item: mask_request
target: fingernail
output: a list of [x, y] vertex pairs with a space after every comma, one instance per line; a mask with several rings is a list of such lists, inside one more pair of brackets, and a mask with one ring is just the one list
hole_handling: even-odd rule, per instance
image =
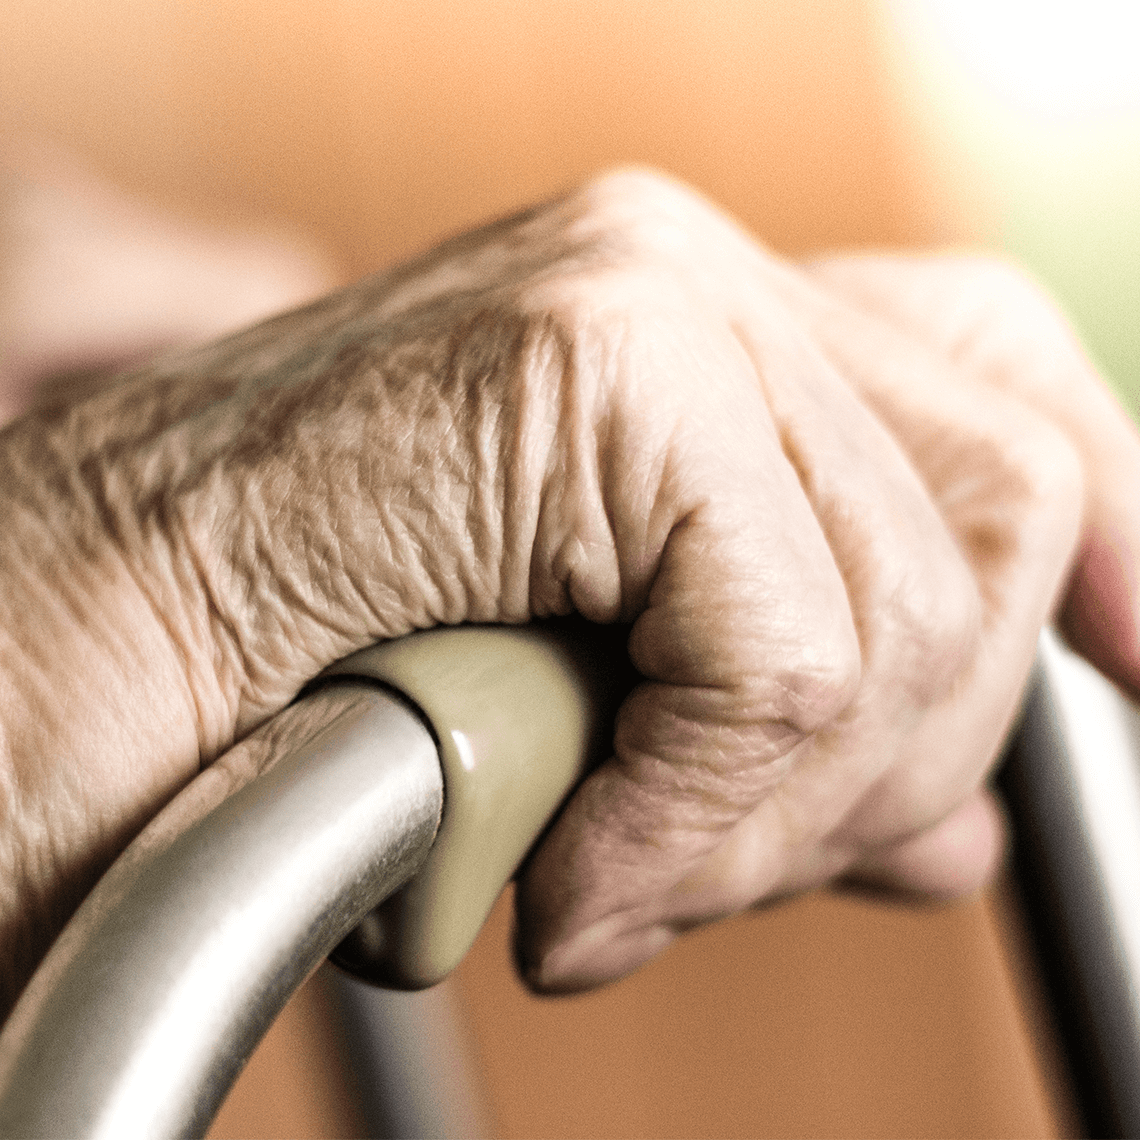
[[616, 980], [629, 974], [668, 946], [676, 936], [671, 928], [661, 925], [654, 925], [633, 930], [622, 929], [629, 920], [625, 914], [609, 917], [587, 928], [568, 941], [555, 946], [543, 954], [538, 962], [528, 965], [525, 971], [525, 980], [530, 987], [541, 992], [573, 992], [593, 988]]

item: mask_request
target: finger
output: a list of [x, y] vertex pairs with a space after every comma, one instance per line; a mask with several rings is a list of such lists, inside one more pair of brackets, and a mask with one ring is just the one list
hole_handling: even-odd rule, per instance
[[992, 766], [1015, 713], [1036, 646], [1037, 633], [1054, 608], [1078, 539], [1082, 498], [1081, 462], [1065, 434], [1015, 395], [993, 387], [897, 327], [842, 300], [817, 298], [811, 319], [825, 352], [849, 375], [911, 457], [970, 566], [983, 603], [981, 636], [976, 661], [946, 702], [930, 710], [913, 732], [903, 759], [872, 791], [835, 840], [880, 845], [887, 828], [922, 830], [939, 822], [930, 809], [960, 803]]
[[[790, 813], [828, 822], [830, 835], [800, 829], [803, 839], [780, 886], [783, 891], [813, 886], [888, 844], [902, 844], [934, 827], [976, 790], [994, 762], [1017, 707], [1040, 629], [1054, 602], [1075, 542], [1080, 508], [1080, 475], [1070, 446], [1049, 423], [1014, 400], [963, 377], [920, 344], [861, 314], [828, 310], [828, 328], [816, 332], [843, 372], [857, 382], [910, 457], [940, 515], [939, 525], [958, 542], [950, 554], [929, 539], [934, 530], [912, 529], [910, 549], [871, 544], [867, 551], [881, 577], [892, 552], [899, 554], [941, 609], [953, 614], [958, 585], [947, 570], [964, 561], [981, 609], [975, 641], [958, 643], [964, 665], [949, 687], [908, 717], [889, 694], [937, 671], [935, 646], [955, 645], [953, 620], [938, 634], [928, 612], [924, 639], [883, 638], [888, 665], [872, 685], [864, 643], [863, 715], [843, 718], [870, 729], [861, 739], [849, 724], [830, 734], [830, 749], [850, 764], [829, 756], [823, 762], [832, 779], [861, 797], [842, 819], [828, 818], [818, 787], [827, 785], [808, 759], [801, 759], [772, 795], [773, 801], [737, 827], [732, 847], [723, 849], [724, 880], [749, 885], [750, 854]], [[983, 870], [965, 850], [963, 867], [928, 865], [913, 888], [943, 893], [942, 883], [972, 883]], [[852, 513], [882, 535], [892, 531], [885, 512], [875, 513], [856, 495], [847, 501]], [[855, 610], [882, 618], [892, 590], [869, 595], [863, 610], [853, 594]], [[834, 471], [859, 472], [860, 464], [850, 455], [832, 455]], [[827, 404], [839, 422], [852, 423], [853, 413], [832, 395]], [[898, 513], [907, 501], [899, 486], [887, 483], [888, 501]], [[874, 470], [884, 476], [891, 468], [879, 456]], [[909, 655], [915, 645], [928, 647], [922, 660]], [[938, 848], [947, 859], [955, 857], [954, 847]], [[878, 773], [880, 778], [869, 788], [865, 776]], [[912, 615], [911, 633], [924, 626]]]
[[[975, 788], [1000, 737], [1001, 727], [982, 746], [962, 731], [932, 742], [930, 766], [944, 777], [937, 783], [924, 776], [886, 810], [850, 829], [845, 825], [862, 802], [898, 785], [898, 772], [914, 768], [914, 736], [934, 713], [965, 706], [958, 696], [978, 679], [979, 659], [994, 651], [992, 575], [981, 573], [976, 552], [961, 541], [962, 519], [947, 512], [888, 425], [854, 394], [845, 371], [853, 365], [856, 379], [864, 366], [891, 371], [891, 362], [903, 362], [911, 388], [945, 379], [929, 355], [908, 345], [880, 342], [866, 358], [818, 357], [809, 368], [804, 361], [782, 383], [779, 369], [765, 372], [769, 400], [813, 508], [842, 571], [860, 637], [863, 668], [860, 693], [839, 724], [828, 727], [775, 793], [783, 819], [797, 818], [795, 849], [786, 866], [798, 889], [816, 885], [864, 847], [928, 826]], [[989, 693], [997, 698], [1003, 723], [1011, 716], [1020, 683], [1014, 675]], [[849, 317], [831, 331], [843, 346], [865, 337], [862, 320]], [[978, 431], [968, 417], [964, 427], [943, 416], [937, 428], [964, 444]], [[751, 828], [772, 827], [757, 817]], [[821, 843], [832, 848], [828, 854], [814, 850]], [[1040, 599], [1041, 589], [1035, 584], [1030, 597]]]
[[1074, 335], [1052, 305], [1020, 275], [1002, 264], [976, 259], [931, 259], [857, 258], [822, 263], [816, 270], [827, 282], [923, 338], [989, 384], [1019, 398], [1046, 415], [1067, 435], [1080, 454], [1086, 486], [1082, 535], [1061, 609], [1061, 621], [1073, 645], [1114, 679], [1140, 693], [1140, 495], [1140, 436], [1118, 401], [1088, 361]]
[[960, 806], [929, 828], [899, 843], [864, 856], [844, 878], [845, 884], [936, 900], [960, 898], [974, 893], [991, 880], [1000, 863], [1005, 848], [1005, 822], [993, 793], [984, 788], [976, 791]]
[[[701, 369], [686, 409], [663, 496], [681, 505], [630, 641], [631, 658], [648, 680], [629, 697], [618, 716], [614, 758], [583, 783], [526, 870], [519, 887], [520, 950], [525, 976], [538, 989], [580, 988], [610, 979], [635, 967], [672, 935], [661, 903], [794, 766], [798, 745], [849, 703], [858, 679], [859, 651], [842, 577], [775, 434], [747, 359], [736, 344], [725, 349], [718, 371], [678, 354], [672, 367]], [[661, 328], [652, 331], [660, 349]]]
[[[696, 671], [719, 667], [733, 676], [732, 650], [753, 637], [756, 654], [778, 662], [787, 656], [772, 625], [732, 610], [721, 625], [686, 600], [670, 597], [669, 565], [658, 574], [654, 601], [635, 629], [658, 654], [686, 644], [688, 630], [669, 627], [689, 611], [710, 639], [686, 669], [669, 671], [681, 684], [646, 686], [627, 704], [618, 728], [616, 761], [581, 792], [552, 841], [540, 851], [520, 893], [523, 955], [531, 960], [530, 981], [543, 989], [590, 985], [631, 968], [685, 927], [731, 913], [789, 886], [817, 885], [846, 867], [851, 854], [818, 856], [820, 842], [890, 765], [920, 710], [942, 696], [973, 649], [978, 603], [968, 570], [933, 505], [891, 438], [822, 359], [786, 331], [752, 338], [738, 329], [778, 427], [782, 448], [799, 480], [787, 501], [798, 492], [811, 512], [799, 529], [819, 529], [840, 572], [859, 638], [862, 669], [859, 695], [845, 711], [842, 726], [817, 718], [811, 740], [787, 751], [776, 782], [772, 766], [749, 756], [745, 735], [756, 728], [745, 716], [724, 733], [706, 692], [691, 685]], [[680, 593], [705, 591], [707, 575], [694, 580], [692, 565], [741, 564], [700, 553], [678, 558]], [[758, 533], [770, 544], [785, 537], [771, 532], [772, 503], [746, 504], [743, 534]], [[730, 789], [709, 794], [707, 749], [736, 759]], [[537, 913], [551, 890], [551, 867], [576, 877], [577, 894], [556, 894], [564, 913]], [[791, 595], [802, 568], [772, 566], [774, 590]], [[627, 843], [615, 840], [633, 817], [653, 821]], [[582, 838], [573, 821], [584, 814], [599, 824]], [[807, 628], [818, 615], [800, 605], [794, 613]], [[637, 661], [645, 673], [661, 677], [660, 662]], [[672, 537], [681, 552], [688, 537], [682, 530]], [[596, 867], [585, 873], [582, 864], [602, 852]], [[662, 834], [680, 837], [662, 849]], [[783, 341], [782, 356], [770, 350]]]

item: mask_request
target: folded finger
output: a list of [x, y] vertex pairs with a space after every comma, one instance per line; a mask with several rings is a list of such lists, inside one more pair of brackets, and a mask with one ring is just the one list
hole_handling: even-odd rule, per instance
[[1093, 368], [1072, 331], [1040, 291], [1010, 267], [981, 258], [842, 258], [818, 264], [814, 271], [827, 284], [924, 340], [984, 383], [1026, 403], [1048, 418], [1070, 441], [1081, 459], [1085, 489], [1082, 533], [1060, 614], [1065, 631], [1076, 648], [1117, 681], [1140, 692], [1140, 495], [1140, 435], [1119, 402]]

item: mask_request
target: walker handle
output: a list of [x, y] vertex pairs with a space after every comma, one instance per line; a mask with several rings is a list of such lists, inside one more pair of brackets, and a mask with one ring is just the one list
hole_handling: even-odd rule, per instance
[[[393, 642], [338, 664], [304, 700], [316, 726], [289, 755], [223, 798], [210, 768], [174, 799], [108, 871], [52, 948], [0, 1035], [0, 1135], [154, 1139], [201, 1135], [257, 1042], [292, 992], [329, 951], [355, 971], [410, 988], [432, 983], [459, 960], [499, 891], [609, 738], [609, 713], [631, 680], [619, 630], [586, 632], [582, 623], [553, 623], [546, 627], [441, 629]], [[1037, 892], [1045, 961], [1064, 964], [1057, 992], [1091, 1127], [1099, 1135], [1140, 1135], [1140, 715], [1120, 693], [1046, 632], [1028, 701], [1002, 778], [1010, 793], [1025, 887]]]
[[[458, 962], [504, 884], [592, 759], [592, 746], [607, 737], [605, 701], [596, 696], [603, 668], [597, 635], [584, 636], [584, 623], [555, 623], [544, 627], [440, 629], [394, 642], [341, 664], [305, 700], [309, 730], [293, 751], [227, 796], [218, 768], [207, 769], [164, 809], [105, 874], [58, 939], [22, 996], [0, 1037], [0, 1135], [115, 1139], [202, 1136], [253, 1049], [295, 988], [366, 918], [365, 932], [343, 944], [339, 956], [357, 970], [411, 987], [429, 984]], [[400, 901], [374, 911], [419, 869], [423, 877]], [[412, 702], [376, 682], [403, 684]], [[445, 805], [440, 755], [448, 778]]]

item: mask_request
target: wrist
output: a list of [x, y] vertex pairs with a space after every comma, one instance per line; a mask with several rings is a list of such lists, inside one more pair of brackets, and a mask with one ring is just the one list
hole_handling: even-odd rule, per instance
[[75, 475], [57, 467], [37, 427], [28, 420], [0, 434], [0, 793], [4, 800], [0, 838], [0, 1004], [13, 999], [37, 960], [101, 871], [149, 817], [197, 770], [199, 755], [198, 739], [184, 675], [167, 636], [133, 574], [89, 515], [90, 504], [75, 492]]

